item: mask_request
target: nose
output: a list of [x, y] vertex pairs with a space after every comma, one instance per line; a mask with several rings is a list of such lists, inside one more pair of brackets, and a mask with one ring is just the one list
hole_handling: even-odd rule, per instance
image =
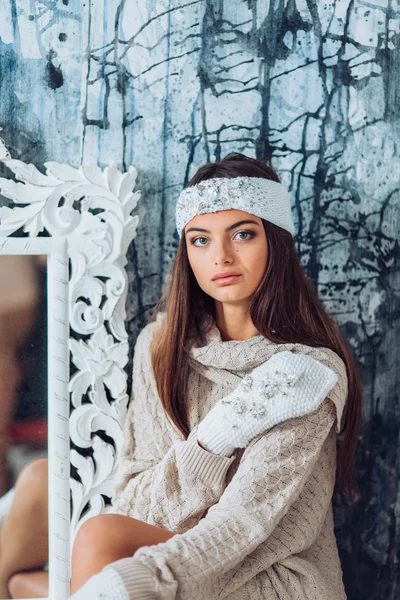
[[228, 242], [223, 239], [219, 240], [216, 240], [213, 245], [214, 245], [214, 259], [215, 265], [222, 264], [231, 263], [233, 258], [232, 251], [230, 247]]

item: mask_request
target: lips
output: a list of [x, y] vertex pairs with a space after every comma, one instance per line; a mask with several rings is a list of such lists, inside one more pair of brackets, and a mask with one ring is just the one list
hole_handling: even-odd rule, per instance
[[240, 274], [232, 272], [233, 273], [220, 273], [213, 277], [212, 281], [220, 280], [225, 278], [237, 276], [240, 276]]
[[227, 286], [235, 283], [239, 281], [241, 274], [237, 274], [239, 275], [231, 275], [218, 278], [213, 280], [213, 283], [218, 286]]

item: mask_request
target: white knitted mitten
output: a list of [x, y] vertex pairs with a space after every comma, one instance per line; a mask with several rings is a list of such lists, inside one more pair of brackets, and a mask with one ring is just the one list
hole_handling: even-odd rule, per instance
[[240, 384], [228, 395], [218, 401], [197, 426], [197, 439], [205, 449], [215, 454], [231, 456], [236, 448], [244, 448], [256, 437], [278, 423], [290, 418], [304, 415], [317, 409], [338, 380], [337, 374], [330, 368], [309, 356], [288, 351], [276, 352], [269, 360], [258, 366], [243, 378]]

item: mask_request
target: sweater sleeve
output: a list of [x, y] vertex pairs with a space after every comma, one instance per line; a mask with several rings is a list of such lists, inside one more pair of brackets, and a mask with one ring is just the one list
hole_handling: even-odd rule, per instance
[[[150, 345], [155, 323], [149, 323], [139, 335], [135, 347], [133, 366], [132, 394], [124, 426], [124, 440], [112, 500], [115, 514], [123, 514], [178, 533], [185, 531], [197, 523], [202, 514], [212, 505], [218, 501], [226, 486], [226, 474], [236, 455], [225, 457], [210, 453], [199, 445], [193, 429], [187, 440], [173, 439], [179, 432], [167, 424], [152, 374], [152, 368], [150, 358]], [[169, 451], [165, 451], [169, 444]]]
[[[265, 541], [273, 539], [274, 532], [306, 486], [326, 442], [332, 432], [337, 416], [334, 402], [327, 396], [316, 410], [303, 416], [284, 420], [251, 442], [245, 451], [237, 471], [218, 502], [209, 509], [207, 514], [195, 527], [184, 533], [170, 538], [167, 542], [140, 548], [133, 557], [125, 558], [110, 564], [121, 577], [130, 599], [139, 600], [159, 599], [168, 600], [187, 600], [200, 597], [215, 600], [233, 592], [255, 576], [266, 567], [258, 560], [247, 562], [245, 569], [241, 568], [244, 561]], [[296, 516], [305, 527], [310, 519], [320, 523], [326, 513], [326, 505], [331, 499], [332, 490], [327, 487], [325, 498], [315, 504], [315, 514], [307, 512]], [[285, 540], [289, 545], [285, 551], [290, 553], [290, 540], [288, 534]], [[269, 558], [274, 563], [273, 551]]]

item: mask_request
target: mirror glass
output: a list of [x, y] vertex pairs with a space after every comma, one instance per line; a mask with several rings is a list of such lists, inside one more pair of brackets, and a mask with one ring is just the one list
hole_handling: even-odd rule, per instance
[[[0, 257], [0, 598], [34, 598], [47, 597], [48, 581], [48, 557], [47, 414], [47, 255], [2, 255]], [[11, 571], [15, 577], [7, 576]]]

